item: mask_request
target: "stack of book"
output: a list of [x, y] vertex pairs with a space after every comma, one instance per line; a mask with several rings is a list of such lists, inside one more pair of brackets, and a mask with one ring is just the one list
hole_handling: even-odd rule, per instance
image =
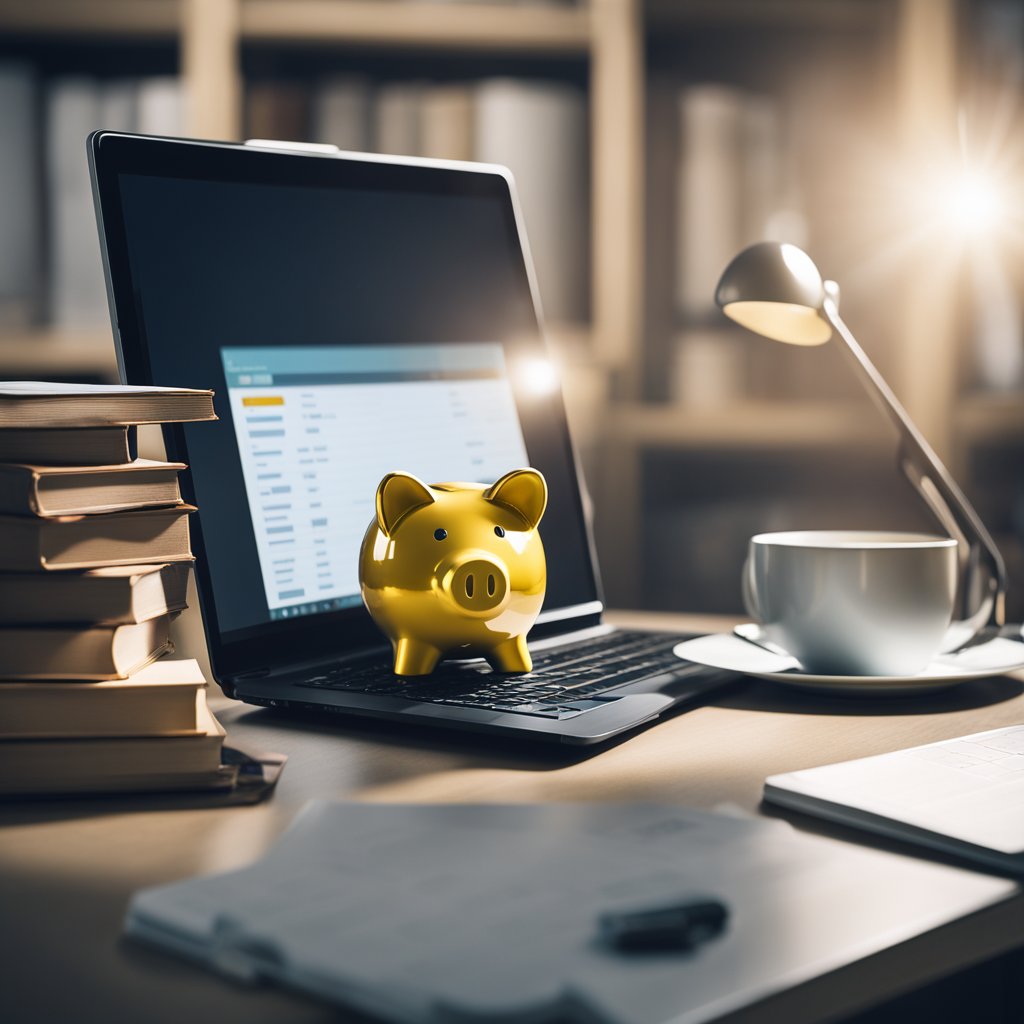
[[231, 785], [233, 770], [220, 766], [224, 733], [205, 705], [206, 681], [195, 660], [158, 661], [170, 649], [169, 625], [183, 608], [191, 560], [188, 517], [195, 509], [182, 501], [177, 478], [184, 465], [134, 458], [135, 424], [215, 419], [211, 392], [195, 390], [0, 382], [0, 795], [204, 788]]

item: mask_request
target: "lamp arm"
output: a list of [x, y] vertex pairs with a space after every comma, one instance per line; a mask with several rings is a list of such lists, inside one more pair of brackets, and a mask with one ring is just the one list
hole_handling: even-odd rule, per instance
[[[877, 405], [889, 418], [899, 433], [901, 445], [901, 469], [944, 529], [965, 547], [961, 552], [961, 575], [959, 593], [961, 612], [965, 619], [982, 618], [978, 625], [1002, 625], [1005, 620], [1006, 571], [1003, 559], [980, 517], [943, 463], [916, 426], [892, 390], [856, 340], [839, 315], [837, 302], [838, 288], [828, 281], [822, 311], [825, 317], [844, 343], [844, 349], [854, 365], [862, 382]], [[987, 579], [980, 576], [984, 569]]]

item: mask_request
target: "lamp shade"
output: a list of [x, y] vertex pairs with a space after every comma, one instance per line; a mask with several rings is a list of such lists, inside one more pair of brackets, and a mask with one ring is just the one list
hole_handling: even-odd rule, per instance
[[761, 242], [744, 249], [727, 266], [716, 288], [716, 302], [727, 316], [748, 329], [774, 340], [804, 346], [820, 345], [828, 341], [833, 330], [821, 312], [826, 295], [824, 283], [818, 269], [808, 255], [789, 243]]

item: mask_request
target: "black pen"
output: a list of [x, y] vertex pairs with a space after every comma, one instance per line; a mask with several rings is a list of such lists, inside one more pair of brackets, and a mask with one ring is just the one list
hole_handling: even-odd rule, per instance
[[715, 897], [697, 896], [655, 906], [603, 912], [599, 917], [599, 927], [602, 940], [621, 951], [653, 951], [691, 948], [721, 932], [728, 915], [727, 906]]

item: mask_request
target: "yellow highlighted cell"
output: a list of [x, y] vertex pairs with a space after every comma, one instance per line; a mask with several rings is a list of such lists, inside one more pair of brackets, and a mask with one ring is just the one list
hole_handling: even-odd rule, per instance
[[279, 406], [284, 404], [284, 400], [283, 396], [251, 396], [242, 398], [242, 404], [247, 407], [256, 406]]

